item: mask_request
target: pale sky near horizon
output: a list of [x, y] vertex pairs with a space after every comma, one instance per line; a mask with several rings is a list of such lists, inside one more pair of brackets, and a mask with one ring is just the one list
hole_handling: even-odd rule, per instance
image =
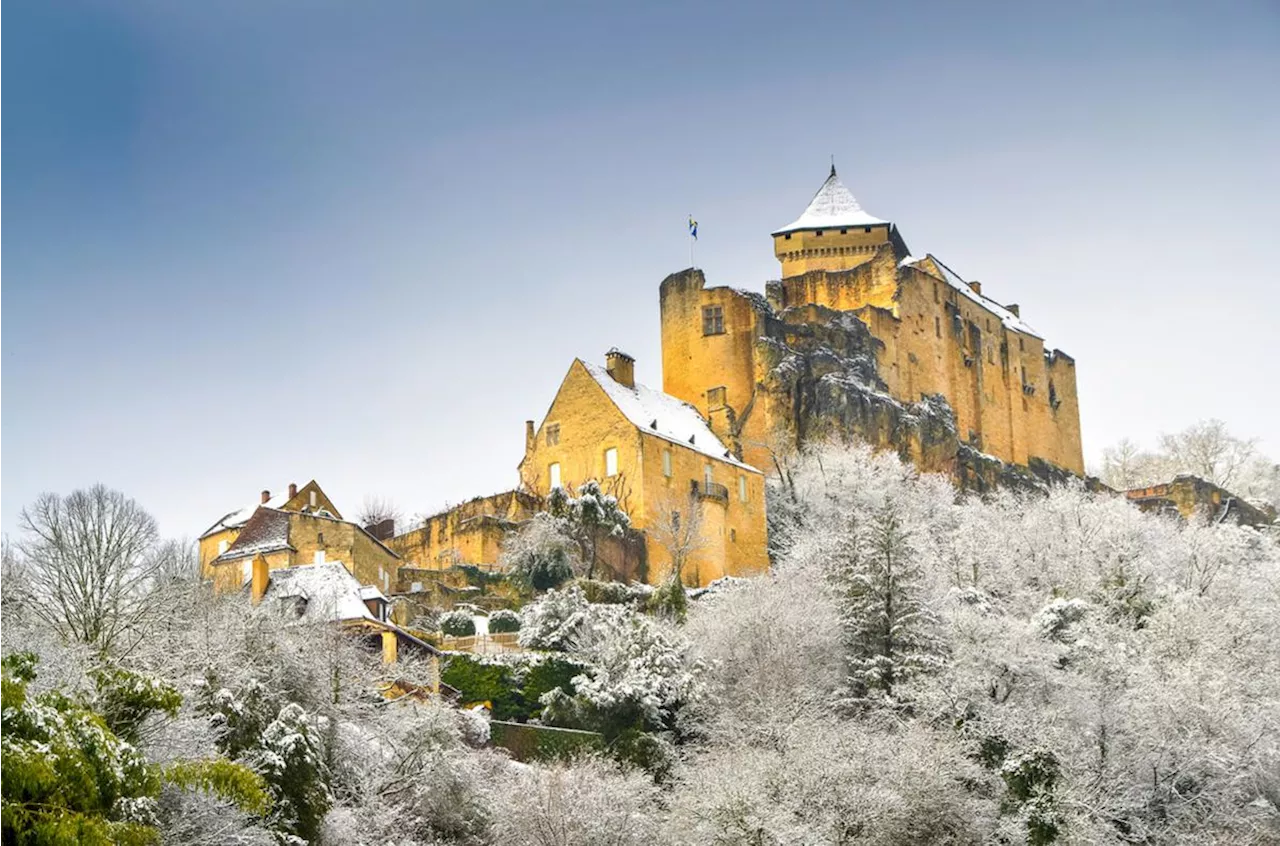
[[1158, 434], [1215, 416], [1279, 460], [1277, 198], [1280, 194], [1280, 6], [1273, 2], [884, 3], [564, 4], [40, 2], [12, 0], [3, 6], [3, 425], [0, 526], [12, 535], [20, 508], [46, 489], [63, 493], [101, 481], [137, 498], [172, 536], [195, 536], [228, 510], [314, 477], [349, 517], [369, 493], [393, 499], [408, 516], [514, 486], [526, 419], [541, 418], [574, 356], [597, 361], [615, 344], [636, 356], [638, 380], [660, 388], [657, 284], [689, 263], [686, 215], [700, 220], [696, 261], [713, 283], [761, 290], [778, 272], [768, 233], [798, 216], [834, 161], [867, 212], [896, 222], [914, 254], [933, 253], [1000, 302], [1020, 302], [1024, 319], [1077, 360], [1086, 458], [1125, 435], [1152, 446]]

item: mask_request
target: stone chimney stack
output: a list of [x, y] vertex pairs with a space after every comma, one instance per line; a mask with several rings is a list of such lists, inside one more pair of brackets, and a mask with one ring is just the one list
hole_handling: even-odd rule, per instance
[[252, 604], [257, 605], [262, 599], [269, 584], [269, 571], [266, 559], [261, 555], [256, 555], [252, 561], [251, 566], [251, 598]]
[[271, 494], [269, 490], [263, 490], [261, 493], [261, 503], [266, 504], [270, 499]]
[[968, 282], [969, 286], [974, 293], [981, 296], [982, 292], [981, 282], [975, 280]]
[[621, 351], [615, 347], [609, 350], [606, 355], [606, 369], [609, 375], [617, 382], [629, 388], [634, 388], [635, 384], [634, 375], [634, 358]]
[[526, 455], [532, 451], [534, 444], [536, 435], [535, 422], [531, 420], [527, 420], [525, 426], [525, 451]]
[[297, 487], [296, 483], [291, 482], [288, 487], [288, 498], [291, 499], [295, 497], [297, 493]]
[[1020, 306], [1017, 304], [1009, 304], [1004, 307], [1009, 311], [1015, 316], [1020, 317]]

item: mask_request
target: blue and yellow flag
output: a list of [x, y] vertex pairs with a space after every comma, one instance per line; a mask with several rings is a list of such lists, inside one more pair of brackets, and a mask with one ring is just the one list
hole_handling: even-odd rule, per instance
[[697, 238], [697, 229], [698, 225], [696, 220], [690, 216], [688, 221], [689, 233], [692, 238], [696, 240]]

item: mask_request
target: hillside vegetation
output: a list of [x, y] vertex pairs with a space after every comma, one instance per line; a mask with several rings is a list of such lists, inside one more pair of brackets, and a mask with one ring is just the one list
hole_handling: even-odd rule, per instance
[[[34, 545], [7, 551], [4, 584], [4, 842], [56, 843], [84, 830], [168, 843], [626, 844], [1280, 844], [1280, 553], [1275, 536], [1251, 529], [1143, 515], [1118, 497], [1059, 487], [1046, 495], [959, 496], [950, 484], [863, 448], [828, 447], [785, 462], [770, 491], [772, 571], [757, 579], [720, 581], [675, 610], [646, 590], [606, 591], [572, 582], [537, 595], [520, 613], [521, 642], [546, 653], [490, 675], [524, 680], [519, 704], [545, 723], [600, 732], [605, 750], [558, 763], [518, 764], [488, 745], [485, 719], [436, 702], [388, 701], [377, 692], [388, 682], [425, 679], [426, 668], [409, 663], [389, 668], [337, 630], [256, 612], [239, 599], [216, 600], [182, 567], [165, 567], [136, 587], [145, 603], [104, 642], [78, 636], [40, 602], [49, 595]], [[83, 767], [84, 746], [48, 742], [54, 729], [100, 739], [91, 765], [114, 772], [111, 792], [67, 791], [50, 803], [47, 774]]]

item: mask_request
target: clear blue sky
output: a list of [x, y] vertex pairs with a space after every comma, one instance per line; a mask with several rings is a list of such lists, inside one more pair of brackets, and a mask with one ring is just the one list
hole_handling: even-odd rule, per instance
[[688, 264], [685, 215], [701, 221], [698, 260], [712, 283], [759, 289], [778, 273], [767, 232], [795, 218], [826, 175], [829, 154], [868, 212], [896, 221], [914, 253], [933, 252], [998, 300], [1021, 303], [1026, 320], [1077, 360], [1087, 456], [1126, 434], [1143, 441], [1213, 415], [1280, 454], [1277, 227], [1280, 190], [1280, 12], [1275, 2], [1039, 3], [573, 4], [10, 2], [3, 9], [3, 530], [36, 494], [104, 482], [137, 497], [172, 535], [194, 534], [262, 490], [314, 478], [352, 516], [367, 493], [390, 497], [411, 515], [514, 485], [526, 418], [540, 418], [573, 357], [598, 359], [614, 344], [637, 355], [639, 379], [660, 386], [657, 283]]

